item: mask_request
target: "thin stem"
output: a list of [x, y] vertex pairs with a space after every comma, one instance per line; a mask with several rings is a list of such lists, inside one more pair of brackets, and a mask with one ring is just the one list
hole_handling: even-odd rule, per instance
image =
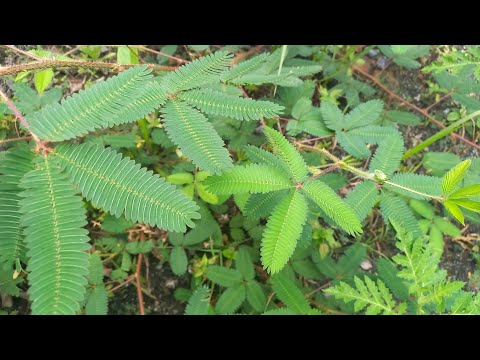
[[[395, 187], [400, 188], [406, 191], [437, 200], [441, 201], [445, 200], [441, 197], [431, 195], [417, 191], [389, 181], [377, 181], [372, 174], [357, 168], [346, 163], [345, 161], [338, 158], [327, 150], [323, 148], [319, 148], [307, 145], [301, 144], [297, 142], [295, 144], [304, 148], [319, 152], [324, 155], [335, 163], [332, 167], [339, 167], [350, 172], [354, 173], [363, 178], [367, 180], [373, 181], [379, 184], [388, 184]], [[323, 172], [317, 175], [320, 176]], [[328, 171], [331, 171], [329, 167]]]
[[[16, 74], [25, 71], [37, 70], [49, 68], [67, 68], [71, 67], [80, 68], [92, 68], [96, 69], [101, 68], [109, 69], [113, 71], [121, 72], [131, 67], [139, 66], [135, 64], [124, 64], [122, 65], [111, 63], [88, 61], [64, 61], [48, 59], [42, 59], [43, 60], [24, 64], [5, 67], [0, 67], [0, 76], [4, 76]], [[173, 71], [177, 69], [177, 67], [155, 65], [153, 64], [146, 64], [148, 68], [158, 71]]]
[[326, 169], [310, 177], [307, 181], [307, 182], [315, 179], [323, 175], [332, 171], [341, 165], [339, 164], [341, 163], [335, 163]]
[[28, 140], [32, 139], [32, 136], [27, 136], [23, 137], [19, 137], [10, 139], [0, 140], [0, 144], [11, 142], [15, 141]]
[[170, 55], [164, 53], [159, 51], [148, 48], [142, 45], [130, 45], [130, 46], [138, 49], [141, 50], [156, 54], [162, 56], [163, 56], [176, 61], [180, 63], [188, 63], [189, 61]]
[[402, 159], [404, 160], [417, 153], [424, 149], [426, 147], [440, 139], [448, 135], [454, 131], [462, 125], [475, 117], [480, 115], [480, 110], [476, 111], [471, 114], [460, 119], [449, 126], [438, 132], [421, 143], [408, 151], [403, 155]]

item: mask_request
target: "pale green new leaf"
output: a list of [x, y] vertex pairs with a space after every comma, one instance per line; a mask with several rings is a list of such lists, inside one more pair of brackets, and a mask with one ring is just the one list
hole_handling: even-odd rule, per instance
[[200, 169], [208, 171], [213, 174], [218, 174], [233, 167], [232, 160], [227, 149], [224, 147], [224, 143], [207, 118], [201, 113], [184, 102], [178, 101], [168, 101], [162, 111], [164, 112], [163, 121], [167, 134], [174, 143], [178, 145], [182, 152], [194, 162]]
[[305, 161], [294, 146], [288, 142], [282, 134], [275, 130], [271, 128], [264, 126], [264, 133], [270, 145], [272, 146], [274, 154], [280, 158], [288, 167], [295, 181], [299, 182], [303, 180], [306, 176], [308, 172]]
[[185, 232], [187, 226], [194, 227], [193, 219], [200, 218], [197, 205], [173, 185], [167, 182], [157, 174], [144, 168], [113, 150], [90, 144], [60, 144], [55, 149], [55, 156], [59, 158], [70, 181], [76, 185], [83, 195], [95, 205], [100, 207], [119, 218], [124, 213], [126, 219], [151, 225], [166, 229], [170, 231]]
[[[144, 66], [139, 66], [128, 69], [120, 74], [64, 99], [61, 104], [55, 103], [46, 106], [42, 109], [27, 116], [27, 120], [30, 126], [30, 130], [43, 140], [50, 141], [62, 141], [78, 137], [96, 129], [112, 126], [120, 114], [124, 114], [130, 103], [144, 95], [148, 83], [151, 77], [151, 70]], [[158, 99], [159, 106], [164, 99]]]
[[457, 185], [462, 181], [465, 176], [467, 171], [471, 164], [471, 160], [468, 159], [463, 161], [445, 174], [442, 179], [442, 190], [444, 194], [449, 194], [456, 189]]
[[34, 169], [32, 162], [34, 154], [26, 145], [22, 144], [14, 147], [7, 151], [2, 159], [0, 159], [0, 265], [3, 265], [5, 269], [11, 269], [18, 259], [25, 263], [26, 258], [25, 254], [26, 250], [23, 240], [23, 230], [20, 224], [21, 215], [19, 203], [21, 199], [19, 195], [22, 189], [18, 185], [25, 174]]
[[268, 220], [266, 228], [263, 234], [261, 252], [262, 265], [269, 273], [274, 274], [280, 271], [285, 265], [294, 252], [298, 239], [302, 232], [302, 228], [306, 221], [307, 213], [307, 202], [303, 195], [296, 191], [291, 191], [289, 195], [282, 200], [277, 206]]
[[252, 164], [244, 166], [235, 166], [230, 172], [225, 172], [221, 175], [214, 175], [207, 178], [204, 182], [209, 192], [223, 195], [248, 192], [255, 193], [262, 193], [290, 188], [293, 186], [289, 178], [279, 169], [267, 165]]
[[162, 80], [161, 85], [167, 94], [174, 94], [179, 91], [186, 90], [218, 82], [222, 73], [228, 69], [233, 55], [223, 51], [219, 51], [212, 54], [200, 58], [182, 66], [175, 71], [165, 76]]
[[330, 187], [319, 180], [313, 180], [305, 183], [302, 188], [306, 195], [316, 204], [341, 228], [348, 233], [354, 236], [358, 233], [363, 233], [360, 222], [354, 210], [337, 195]]
[[20, 186], [26, 190], [19, 194], [25, 198], [20, 201], [22, 215], [21, 222], [24, 227], [25, 241], [27, 245], [29, 260], [28, 265], [29, 295], [32, 302], [32, 314], [67, 314], [74, 315], [80, 308], [85, 296], [89, 266], [89, 256], [86, 251], [90, 248], [87, 230], [83, 229], [86, 224], [86, 214], [81, 197], [76, 195], [73, 187], [61, 174], [54, 159], [48, 157], [38, 164], [38, 169], [31, 171], [24, 176]]
[[449, 200], [445, 200], [444, 199], [443, 204], [448, 211], [452, 214], [454, 218], [464, 225], [465, 225], [464, 219], [464, 215], [462, 213], [460, 209], [453, 201]]
[[311, 308], [307, 300], [304, 295], [291, 280], [282, 274], [280, 274], [271, 278], [272, 287], [275, 292], [277, 297], [285, 304], [287, 308], [293, 310], [297, 314], [305, 314], [310, 311]]
[[259, 120], [265, 118], [271, 118], [279, 115], [283, 109], [283, 107], [275, 103], [267, 101], [258, 101], [253, 99], [234, 96], [210, 89], [194, 89], [187, 92], [184, 92], [179, 95], [179, 99], [183, 100], [192, 106], [208, 114], [223, 116], [240, 120]]
[[475, 201], [467, 199], [455, 199], [453, 200], [452, 200], [455, 204], [460, 206], [464, 208], [475, 212], [479, 212], [480, 214], [480, 202]]
[[449, 196], [450, 199], [462, 198], [467, 197], [480, 195], [480, 184], [474, 184], [472, 185], [466, 186], [451, 194]]

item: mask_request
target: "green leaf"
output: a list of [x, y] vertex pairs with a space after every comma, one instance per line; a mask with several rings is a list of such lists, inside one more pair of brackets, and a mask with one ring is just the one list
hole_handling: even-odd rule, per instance
[[193, 175], [190, 173], [176, 173], [170, 175], [166, 177], [166, 180], [173, 184], [177, 185], [184, 184], [189, 184], [193, 183], [194, 179]]
[[318, 180], [312, 180], [305, 183], [302, 188], [303, 192], [316, 204], [341, 228], [348, 233], [354, 236], [358, 233], [363, 233], [359, 219], [358, 219], [353, 209], [338, 196], [332, 189], [322, 182]]
[[292, 310], [297, 314], [305, 314], [311, 309], [309, 304], [303, 293], [297, 287], [292, 281], [282, 274], [280, 274], [271, 278], [271, 283], [276, 295], [286, 306], [288, 308]]
[[306, 165], [304, 160], [295, 147], [287, 141], [283, 135], [277, 131], [273, 129], [268, 127], [264, 127], [264, 133], [270, 145], [272, 146], [274, 154], [280, 158], [288, 167], [293, 178], [298, 182], [302, 181], [308, 173]]
[[244, 284], [237, 284], [227, 289], [224, 293], [223, 291], [222, 295], [219, 298], [216, 304], [215, 309], [218, 314], [233, 314], [242, 304], [245, 300], [246, 296], [246, 288]]
[[20, 288], [17, 287], [19, 283], [23, 282], [23, 278], [18, 277], [14, 280], [14, 271], [10, 270], [6, 271], [4, 268], [0, 267], [0, 294], [8, 294], [14, 296], [20, 296]]
[[360, 266], [362, 261], [367, 257], [367, 253], [366, 248], [359, 243], [356, 243], [348, 247], [343, 256], [339, 259], [336, 267], [337, 269], [337, 273], [336, 278], [351, 278], [352, 275], [357, 272]]
[[419, 117], [411, 113], [403, 111], [391, 110], [392, 111], [387, 111], [385, 115], [386, 119], [387, 119], [393, 122], [403, 125], [408, 125], [412, 126], [420, 124], [421, 120]]
[[246, 297], [249, 304], [257, 311], [262, 313], [265, 309], [267, 300], [264, 292], [262, 288], [257, 281], [251, 280], [246, 283]]
[[285, 265], [293, 253], [307, 216], [307, 202], [303, 195], [297, 191], [293, 191], [279, 203], [268, 220], [266, 228], [263, 234], [261, 252], [262, 265], [269, 273], [274, 274], [280, 271]]
[[117, 124], [133, 121], [137, 119], [139, 114], [148, 114], [156, 107], [160, 106], [166, 99], [165, 95], [159, 91], [158, 84], [153, 81], [149, 87], [151, 70], [144, 66], [138, 66], [129, 69], [109, 79], [64, 99], [61, 104], [53, 103], [36, 112], [27, 115], [26, 119], [30, 126], [30, 130], [43, 140], [56, 142], [79, 137], [95, 129], [110, 127]]
[[212, 265], [207, 267], [206, 273], [206, 277], [210, 280], [222, 286], [227, 287], [231, 287], [242, 282], [243, 280], [242, 274], [237, 270], [215, 265]]
[[354, 279], [356, 289], [344, 282], [341, 282], [337, 285], [329, 288], [324, 291], [327, 293], [333, 295], [338, 299], [344, 300], [346, 303], [354, 301], [354, 311], [359, 311], [366, 308], [366, 315], [379, 315], [377, 314], [391, 315], [396, 314], [395, 307], [395, 302], [391, 294], [385, 285], [382, 280], [378, 279], [376, 283], [365, 275], [364, 281], [355, 276]]
[[384, 107], [383, 101], [376, 99], [361, 104], [356, 107], [346, 115], [344, 119], [345, 125], [345, 130], [352, 129], [361, 126], [369, 125], [374, 123], [378, 118], [382, 112]]
[[117, 49], [117, 64], [137, 64], [139, 63], [138, 50], [137, 48], [131, 48], [127, 46], [119, 46]]
[[406, 231], [412, 233], [415, 238], [422, 236], [422, 232], [414, 215], [410, 207], [406, 204], [404, 200], [392, 193], [386, 191], [381, 194], [380, 206], [383, 218], [387, 221], [387, 220], [394, 225], [399, 224]]
[[371, 211], [373, 207], [377, 202], [379, 198], [379, 191], [375, 183], [371, 181], [364, 181], [354, 187], [352, 191], [347, 194], [345, 201], [353, 210], [356, 214], [359, 220], [363, 221]]
[[287, 190], [281, 190], [279, 191], [274, 191], [263, 194], [251, 194], [248, 199], [245, 205], [243, 213], [250, 219], [257, 219], [265, 217], [269, 215], [280, 201], [287, 195]]
[[385, 188], [396, 193], [420, 200], [431, 200], [428, 195], [437, 196], [441, 196], [441, 178], [419, 174], [405, 173], [397, 173], [392, 176], [390, 180], [391, 182], [427, 195], [420, 194], [406, 190], [388, 183], [383, 184]]
[[108, 303], [107, 292], [104, 286], [97, 286], [90, 289], [87, 291], [85, 310], [86, 315], [107, 315], [108, 311]]
[[237, 270], [240, 272], [245, 280], [250, 280], [254, 279], [255, 275], [254, 265], [249, 252], [246, 247], [240, 247], [239, 251], [236, 254], [235, 261]]
[[42, 95], [46, 89], [51, 83], [53, 79], [54, 75], [54, 73], [52, 69], [47, 69], [35, 73], [34, 78], [35, 87], [39, 94]]
[[268, 53], [262, 53], [251, 58], [247, 60], [245, 60], [234, 66], [230, 69], [221, 74], [221, 79], [223, 82], [227, 82], [232, 79], [242, 76], [258, 68], [266, 59], [270, 54]]
[[182, 152], [194, 162], [200, 169], [209, 171], [213, 174], [221, 174], [221, 172], [232, 168], [233, 164], [228, 151], [224, 146], [224, 142], [204, 115], [184, 102], [169, 100], [163, 109], [163, 121], [168, 135], [172, 141], [178, 145]]
[[246, 145], [244, 148], [247, 157], [254, 163], [262, 164], [280, 168], [282, 171], [289, 172], [289, 169], [287, 165], [275, 155], [263, 149], [250, 145]]
[[461, 234], [461, 230], [456, 227], [455, 225], [444, 219], [440, 217], [435, 217], [434, 220], [435, 225], [436, 225], [441, 232], [450, 236], [454, 238], [460, 236]]
[[344, 149], [346, 151], [357, 158], [361, 159], [368, 158], [371, 154], [370, 150], [365, 144], [365, 143], [361, 137], [348, 133], [341, 132], [337, 132], [336, 137], [338, 142]]
[[437, 226], [433, 225], [432, 225], [430, 229], [429, 237], [431, 249], [433, 254], [436, 256], [441, 257], [443, 253], [444, 241], [442, 232], [439, 230]]
[[165, 181], [157, 175], [129, 159], [109, 148], [104, 149], [96, 145], [86, 144], [79, 145], [66, 143], [58, 145], [55, 149], [55, 156], [60, 158], [65, 171], [71, 182], [77, 185], [82, 194], [96, 206], [102, 207], [106, 211], [117, 217], [124, 213], [127, 220], [137, 221], [160, 227], [170, 231], [186, 232], [186, 225], [194, 227], [193, 219], [199, 218], [197, 205], [173, 185]]
[[399, 168], [402, 157], [404, 150], [404, 145], [402, 136], [397, 132], [393, 132], [389, 137], [380, 143], [369, 166], [369, 171], [373, 172], [376, 170], [381, 170], [388, 176], [395, 172]]
[[90, 248], [88, 233], [83, 227], [87, 224], [86, 219], [86, 211], [81, 197], [76, 195], [76, 191], [60, 172], [55, 158], [49, 156], [39, 160], [36, 169], [25, 174], [19, 186], [26, 190], [19, 194], [24, 198], [19, 203], [22, 214], [21, 223], [25, 228], [24, 233], [27, 246], [29, 259], [28, 266], [29, 294], [32, 305], [32, 314], [68, 314], [73, 315], [79, 310], [85, 296], [89, 263], [89, 256], [87, 252]]
[[22, 189], [18, 185], [25, 174], [34, 169], [33, 162], [34, 154], [29, 147], [23, 144], [19, 144], [5, 152], [3, 152], [4, 156], [0, 160], [0, 268], [11, 269], [17, 261], [27, 262], [26, 249], [24, 241], [24, 233], [21, 224], [21, 215], [19, 202], [21, 198], [19, 195]]
[[188, 262], [187, 256], [185, 251], [182, 247], [178, 247], [176, 246], [171, 250], [169, 260], [172, 271], [175, 275], [181, 275], [185, 274], [187, 270]]
[[134, 226], [134, 222], [127, 220], [123, 217], [117, 218], [112, 215], [108, 214], [106, 214], [102, 223], [102, 230], [113, 233], [125, 233], [127, 229], [128, 229]]
[[179, 99], [183, 100], [192, 106], [205, 113], [215, 115], [227, 117], [235, 119], [248, 121], [253, 120], [260, 120], [264, 118], [271, 118], [281, 114], [283, 107], [275, 103], [266, 101], [260, 101], [248, 98], [244, 98], [227, 94], [209, 89], [195, 89], [180, 94]]
[[376, 262], [376, 267], [380, 278], [387, 286], [391, 290], [394, 295], [402, 301], [409, 301], [409, 296], [408, 289], [403, 282], [397, 275], [399, 271], [390, 261], [384, 258], [379, 258]]
[[209, 301], [210, 295], [210, 291], [208, 287], [204, 285], [200, 285], [194, 292], [188, 301], [188, 304], [185, 310], [185, 315], [207, 315], [210, 305]]
[[465, 225], [464, 221], [464, 217], [459, 207], [452, 201], [448, 200], [444, 200], [443, 203], [443, 204], [447, 210], [451, 213], [454, 218], [464, 225]]
[[469, 210], [480, 213], [480, 202], [475, 201], [467, 199], [453, 199], [455, 200], [450, 200], [452, 201], [457, 205]]
[[292, 110], [292, 117], [296, 119], [300, 119], [303, 115], [307, 114], [312, 108], [312, 102], [310, 98], [308, 98], [304, 97], [299, 99], [294, 106]]
[[435, 215], [435, 211], [433, 206], [427, 202], [414, 199], [411, 199], [409, 203], [410, 207], [416, 212], [423, 217], [427, 219], [433, 219]]
[[338, 106], [331, 102], [327, 101], [322, 101], [320, 108], [325, 125], [330, 129], [334, 130], [338, 132], [342, 130], [345, 125], [344, 116]]
[[449, 198], [452, 199], [468, 197], [473, 196], [480, 195], [480, 184], [472, 184], [474, 185], [469, 185], [464, 187], [449, 195]]
[[448, 172], [443, 176], [442, 181], [442, 189], [443, 193], [447, 195], [454, 191], [458, 184], [462, 181], [465, 176], [467, 171], [471, 164], [471, 160], [468, 159], [463, 161]]
[[169, 94], [174, 94], [182, 90], [186, 90], [195, 88], [218, 82], [223, 72], [228, 69], [231, 59], [234, 55], [222, 51], [218, 51], [213, 54], [207, 55], [182, 66], [175, 71], [162, 78], [161, 87]]
[[292, 187], [290, 179], [279, 169], [265, 165], [252, 164], [244, 166], [235, 166], [232, 170], [221, 175], [214, 175], [207, 178], [204, 183], [208, 191], [216, 194], [225, 195], [248, 192], [253, 193], [262, 193], [290, 188]]
[[132, 254], [134, 254], [147, 253], [151, 251], [153, 247], [153, 243], [150, 239], [145, 241], [139, 241], [131, 242], [127, 243], [125, 247], [128, 252]]

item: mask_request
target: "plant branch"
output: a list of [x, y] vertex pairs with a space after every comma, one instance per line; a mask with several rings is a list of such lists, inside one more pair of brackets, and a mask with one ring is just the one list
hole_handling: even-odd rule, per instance
[[390, 181], [379, 181], [371, 174], [348, 164], [344, 161], [332, 154], [327, 150], [323, 148], [319, 148], [295, 142], [295, 145], [315, 151], [319, 152], [329, 159], [334, 162], [333, 166], [332, 166], [319, 174], [315, 176], [319, 176], [326, 172], [327, 170], [330, 171], [338, 167], [353, 173], [367, 180], [373, 181], [379, 184], [386, 184], [403, 189], [403, 190], [423, 196], [437, 200], [441, 201], [445, 200], [441, 197], [420, 192], [415, 190], [395, 183]]
[[40, 61], [43, 60], [42, 58], [35, 55], [26, 51], [22, 50], [18, 48], [13, 45], [2, 45], [2, 46], [14, 51], [23, 55], [29, 58]]
[[[23, 71], [38, 70], [49, 68], [90, 68], [97, 69], [102, 68], [109, 69], [113, 71], [120, 72], [132, 67], [139, 66], [135, 64], [126, 64], [122, 65], [111, 63], [88, 61], [64, 61], [48, 59], [42, 59], [42, 61], [29, 62], [24, 64], [5, 67], [0, 67], [0, 76], [5, 76], [19, 73]], [[152, 64], [146, 64], [149, 69], [160, 71], [173, 71], [177, 69], [177, 67], [156, 65]]]
[[[393, 92], [385, 86], [379, 82], [377, 78], [369, 74], [363, 70], [353, 65], [352, 70], [358, 73], [372, 81], [374, 84], [385, 92], [391, 97], [396, 99], [426, 117], [432, 122], [443, 129], [447, 127], [444, 124], [429, 114], [427, 109], [423, 109], [408, 101]], [[456, 138], [464, 142], [477, 149], [480, 149], [480, 145], [474, 142], [467, 139], [460, 135], [455, 133], [451, 133], [451, 136]]]

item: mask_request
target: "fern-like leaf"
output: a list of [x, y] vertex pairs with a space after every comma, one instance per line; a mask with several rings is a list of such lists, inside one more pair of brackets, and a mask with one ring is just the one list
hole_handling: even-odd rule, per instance
[[[111, 126], [118, 115], [123, 113], [130, 103], [144, 94], [146, 85], [151, 78], [150, 71], [145, 65], [131, 68], [114, 77], [64, 99], [61, 104], [56, 103], [49, 105], [38, 111], [26, 117], [30, 126], [30, 130], [43, 140], [50, 141], [63, 141], [81, 136], [95, 129]], [[159, 99], [159, 105], [165, 100]]]
[[245, 145], [244, 149], [247, 156], [253, 163], [264, 164], [271, 166], [280, 168], [288, 173], [289, 169], [284, 162], [280, 160], [277, 156], [263, 149], [250, 145]]
[[305, 161], [294, 146], [288, 142], [282, 134], [277, 131], [273, 129], [268, 127], [264, 127], [264, 133], [270, 145], [272, 146], [274, 154], [278, 156], [284, 163], [288, 165], [289, 170], [293, 177], [297, 182], [303, 181], [308, 172]]
[[28, 267], [29, 273], [28, 277], [30, 286], [29, 293], [32, 304], [32, 314], [75, 314], [79, 309], [85, 295], [89, 265], [89, 257], [86, 251], [90, 248], [88, 234], [82, 227], [87, 224], [85, 211], [81, 197], [76, 195], [73, 186], [62, 176], [54, 158], [47, 157], [42, 163], [38, 164], [39, 168], [31, 171], [24, 176], [20, 185], [25, 191], [19, 194], [25, 198], [20, 201], [22, 216], [21, 221], [25, 229], [25, 239], [28, 249], [29, 262]]
[[261, 257], [263, 266], [269, 273], [274, 274], [280, 271], [285, 265], [293, 253], [295, 249], [297, 241], [302, 232], [302, 228], [306, 220], [307, 214], [307, 202], [303, 195], [297, 191], [293, 191], [279, 203], [268, 220], [266, 228], [263, 234], [261, 252]]
[[472, 185], [466, 186], [455, 192], [451, 194], [450, 194], [449, 198], [453, 199], [457, 198], [461, 198], [480, 195], [480, 184], [474, 184]]
[[164, 112], [163, 119], [167, 133], [171, 140], [178, 145], [182, 152], [194, 162], [200, 169], [209, 171], [213, 174], [220, 174], [222, 171], [230, 169], [233, 165], [228, 150], [224, 147], [224, 143], [207, 118], [201, 113], [184, 102], [178, 101], [168, 101], [162, 111]]
[[[436, 196], [441, 196], [442, 191], [441, 188], [441, 178], [419, 174], [403, 173], [397, 173], [391, 177], [391, 182], [411, 189], [424, 194]], [[409, 191], [387, 183], [383, 186], [389, 190], [412, 198], [429, 200], [431, 197]]]
[[380, 143], [371, 162], [370, 163], [369, 168], [370, 172], [374, 172], [375, 170], [379, 170], [383, 171], [386, 175], [390, 175], [397, 170], [400, 164], [404, 149], [403, 139], [401, 135], [397, 132], [393, 132], [386, 140]]
[[106, 315], [108, 311], [108, 303], [107, 294], [103, 280], [103, 265], [101, 260], [98, 254], [95, 253], [90, 255], [90, 262], [88, 278], [88, 282], [90, 287], [87, 291], [86, 299], [85, 312], [88, 315]]
[[218, 82], [222, 73], [228, 69], [233, 55], [223, 51], [219, 51], [198, 59], [180, 67], [175, 71], [165, 76], [162, 80], [161, 85], [167, 94], [174, 94], [179, 91], [191, 89], [213, 83]]
[[329, 101], [323, 101], [320, 106], [320, 109], [324, 123], [330, 129], [339, 132], [345, 127], [344, 115], [337, 105]]
[[338, 299], [344, 300], [346, 303], [354, 301], [354, 311], [360, 311], [366, 308], [366, 315], [377, 315], [379, 314], [390, 315], [403, 313], [406, 309], [406, 305], [403, 303], [399, 305], [399, 310], [395, 309], [395, 302], [393, 299], [392, 295], [383, 282], [379, 278], [376, 283], [365, 275], [364, 282], [356, 276], [354, 278], [355, 288], [342, 281], [337, 285], [329, 288], [324, 291], [327, 293], [333, 295]]
[[361, 126], [372, 124], [376, 120], [377, 120], [383, 110], [383, 101], [379, 100], [371, 100], [361, 104], [356, 107], [345, 116], [345, 121], [347, 129], [352, 129]]
[[287, 308], [293, 310], [297, 314], [303, 315], [308, 313], [311, 309], [310, 305], [304, 295], [296, 285], [288, 278], [282, 274], [271, 277], [272, 288], [275, 292], [277, 297], [284, 303]]
[[396, 223], [400, 224], [403, 229], [408, 232], [412, 233], [414, 237], [421, 237], [422, 233], [417, 221], [411, 209], [401, 198], [390, 192], [382, 192], [380, 203], [381, 211], [385, 221], [389, 221], [392, 223]]
[[313, 180], [305, 183], [302, 188], [306, 195], [316, 204], [341, 228], [348, 233], [354, 236], [358, 233], [363, 233], [360, 222], [354, 210], [341, 199], [329, 186], [318, 180]]
[[379, 198], [379, 191], [375, 183], [370, 181], [365, 181], [355, 186], [353, 190], [345, 197], [345, 202], [351, 206], [360, 221], [364, 220], [370, 212], [378, 200]]
[[266, 60], [270, 54], [268, 53], [263, 53], [249, 59], [241, 62], [229, 70], [222, 73], [221, 78], [222, 82], [227, 82], [232, 79], [239, 77], [255, 70]]
[[19, 202], [22, 198], [18, 195], [22, 189], [18, 186], [24, 175], [33, 169], [32, 161], [34, 156], [33, 152], [26, 146], [22, 144], [11, 149], [5, 153], [5, 157], [0, 160], [0, 263], [6, 269], [11, 269], [17, 260], [24, 262], [26, 258], [25, 254], [26, 250], [23, 241], [23, 231], [20, 222], [21, 215], [20, 211]]
[[194, 89], [187, 92], [183, 92], [179, 96], [180, 99], [208, 114], [223, 116], [233, 118], [239, 120], [259, 120], [265, 118], [271, 118], [279, 115], [283, 109], [281, 105], [267, 101], [258, 101], [253, 99], [234, 96], [210, 89]]
[[358, 136], [352, 135], [349, 133], [337, 132], [336, 137], [338, 142], [344, 149], [346, 151], [350, 154], [359, 159], [364, 159], [368, 158], [371, 154], [370, 150], [365, 144], [363, 140]]
[[245, 205], [244, 213], [248, 218], [253, 219], [257, 219], [268, 216], [272, 212], [275, 207], [287, 194], [286, 190], [281, 190], [279, 191], [269, 192], [265, 194], [251, 194], [248, 199]]
[[117, 217], [124, 213], [127, 220], [137, 221], [169, 230], [179, 232], [186, 232], [186, 225], [194, 227], [192, 220], [200, 217], [197, 211], [199, 207], [179, 190], [162, 178], [131, 160], [123, 158], [121, 154], [109, 148], [105, 148], [95, 145], [86, 143], [81, 145], [69, 144], [60, 144], [55, 149], [55, 154], [60, 160], [71, 182], [75, 184], [85, 197], [95, 205], [101, 207]]
[[221, 195], [226, 195], [238, 193], [262, 193], [290, 188], [293, 186], [289, 178], [279, 169], [267, 165], [253, 164], [243, 166], [235, 166], [230, 172], [225, 172], [221, 175], [214, 175], [205, 179], [204, 183], [207, 187], [207, 191]]

